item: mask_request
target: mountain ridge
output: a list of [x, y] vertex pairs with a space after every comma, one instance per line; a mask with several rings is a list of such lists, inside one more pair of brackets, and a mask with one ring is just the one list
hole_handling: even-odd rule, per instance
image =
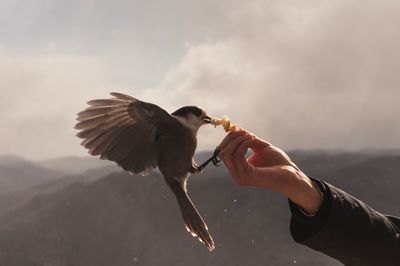
[[[206, 222], [216, 243], [216, 252], [210, 253], [195, 239], [186, 232], [176, 201], [158, 171], [151, 172], [149, 176], [133, 176], [110, 167], [111, 172], [102, 177], [103, 170], [94, 171], [92, 177], [87, 173], [75, 177], [73, 182], [62, 184], [61, 180], [50, 183], [31, 200], [0, 217], [0, 265], [16, 266], [47, 265], [62, 266], [99, 265], [194, 265], [258, 265], [262, 263], [279, 266], [292, 264], [308, 266], [321, 265], [336, 266], [342, 264], [324, 255], [294, 243], [289, 234], [290, 215], [286, 199], [276, 193], [255, 188], [237, 186], [224, 168], [211, 165], [201, 174], [192, 175], [188, 182], [188, 191]], [[400, 156], [344, 153], [318, 153], [296, 152], [290, 155], [298, 166], [311, 176], [320, 178], [358, 197], [378, 210], [395, 215], [400, 213], [399, 198], [396, 188], [400, 187]], [[197, 161], [208, 158], [211, 153], [201, 153]]]

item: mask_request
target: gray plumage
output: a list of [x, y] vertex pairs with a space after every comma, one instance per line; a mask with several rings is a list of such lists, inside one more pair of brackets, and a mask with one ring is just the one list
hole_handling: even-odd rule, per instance
[[197, 144], [196, 135], [198, 128], [210, 119], [203, 110], [194, 106], [183, 107], [171, 114], [156, 105], [141, 101], [125, 94], [113, 92], [111, 99], [96, 99], [88, 102], [89, 107], [78, 113], [76, 128], [78, 131], [77, 136], [83, 139], [81, 144], [94, 156], [99, 155], [103, 159], [107, 159], [116, 163], [125, 170], [133, 174], [145, 174], [154, 168], [158, 167], [175, 196], [182, 213], [186, 228], [192, 235], [197, 237], [210, 251], [215, 248], [213, 239], [209, 233], [207, 226], [188, 195], [186, 189], [186, 182], [189, 174], [198, 172], [198, 166], [193, 162], [193, 157]]

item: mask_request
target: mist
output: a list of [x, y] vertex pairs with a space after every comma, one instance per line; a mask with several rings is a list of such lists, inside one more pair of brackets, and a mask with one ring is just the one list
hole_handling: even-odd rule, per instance
[[[117, 91], [129, 94], [142, 100], [155, 103], [171, 112], [184, 105], [199, 105], [214, 116], [227, 115], [237, 124], [284, 149], [327, 149], [400, 148], [397, 100], [400, 96], [398, 71], [400, 64], [399, 17], [397, 13], [400, 4], [393, 1], [308, 1], [297, 3], [290, 1], [193, 1], [189, 3], [177, 1], [162, 2], [119, 1], [117, 5], [104, 1], [50, 1], [2, 1], [0, 10], [2, 21], [0, 25], [0, 117], [2, 124], [0, 143], [2, 154], [18, 154], [28, 158], [39, 159], [70, 155], [83, 155], [84, 151], [74, 135], [75, 114], [83, 108], [87, 99], [108, 97], [108, 92]], [[223, 131], [207, 128], [200, 131], [199, 150], [214, 148], [223, 137]]]

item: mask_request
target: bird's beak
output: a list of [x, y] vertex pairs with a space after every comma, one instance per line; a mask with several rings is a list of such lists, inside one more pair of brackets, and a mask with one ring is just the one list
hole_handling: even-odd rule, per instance
[[202, 119], [204, 121], [207, 123], [211, 123], [212, 118], [208, 116], [203, 116]]

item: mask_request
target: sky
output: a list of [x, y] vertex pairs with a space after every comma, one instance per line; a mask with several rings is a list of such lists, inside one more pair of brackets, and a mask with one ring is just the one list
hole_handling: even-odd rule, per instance
[[[86, 101], [95, 98], [107, 98], [110, 91], [123, 92], [145, 101], [154, 103], [171, 112], [185, 105], [199, 105], [212, 116], [229, 116], [233, 122], [283, 149], [329, 149], [400, 148], [400, 88], [400, 2], [386, 0], [376, 1], [362, 0], [274, 1], [204, 0], [200, 1], [158, 0], [135, 1], [73, 0], [0, 0], [0, 154], [18, 154], [28, 158], [38, 159], [86, 154], [73, 128], [77, 112], [83, 110]], [[224, 136], [223, 129], [208, 126], [199, 131], [199, 150], [215, 148]]]

